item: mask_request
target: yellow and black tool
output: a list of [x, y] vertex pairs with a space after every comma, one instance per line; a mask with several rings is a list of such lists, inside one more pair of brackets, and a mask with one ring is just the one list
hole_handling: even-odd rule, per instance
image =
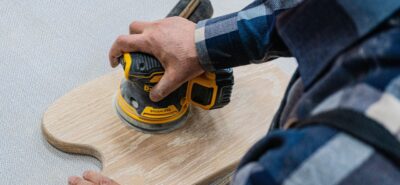
[[[147, 133], [165, 133], [173, 130], [185, 123], [192, 104], [207, 110], [221, 108], [229, 103], [233, 85], [233, 73], [232, 69], [228, 69], [218, 70], [212, 73], [207, 72], [195, 78], [184, 84], [165, 98], [159, 102], [154, 102], [150, 100], [149, 93], [151, 89], [161, 78], [164, 73], [164, 70], [160, 62], [154, 57], [150, 55], [142, 53], [126, 53], [118, 60], [124, 69], [125, 77], [120, 85], [120, 89], [116, 97], [115, 105], [117, 112], [121, 119], [141, 131]], [[197, 22], [199, 18], [206, 18], [211, 17], [210, 13], [211, 5], [208, 1], [194, 0], [184, 0], [179, 2], [168, 16], [173, 16], [173, 14], [183, 15], [187, 18], [193, 17]], [[209, 10], [207, 11], [197, 12], [200, 10]]]

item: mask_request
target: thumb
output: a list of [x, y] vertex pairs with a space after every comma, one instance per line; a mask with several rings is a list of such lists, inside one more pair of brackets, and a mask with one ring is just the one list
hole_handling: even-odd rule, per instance
[[167, 96], [175, 90], [180, 87], [180, 85], [184, 83], [184, 80], [176, 80], [176, 78], [174, 78], [173, 74], [167, 73], [167, 71], [166, 71], [160, 80], [151, 90], [149, 95], [151, 100], [155, 102], [157, 102], [161, 100]]

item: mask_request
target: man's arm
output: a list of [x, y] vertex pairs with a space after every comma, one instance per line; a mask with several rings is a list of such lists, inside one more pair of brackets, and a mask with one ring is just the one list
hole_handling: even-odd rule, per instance
[[207, 70], [211, 71], [215, 69], [222, 68], [231, 67], [264, 61], [282, 55], [287, 55], [287, 51], [274, 30], [276, 16], [281, 12], [298, 4], [302, 0], [263, 0], [261, 1], [256, 1], [248, 6], [242, 11], [216, 18], [200, 22], [197, 26], [192, 22], [182, 18], [176, 17], [168, 18], [153, 22], [133, 22], [130, 27], [130, 35], [120, 35], [113, 45], [109, 52], [110, 62], [113, 67], [118, 65], [118, 59], [124, 52], [142, 52], [150, 54], [156, 57], [165, 69], [165, 73], [157, 85], [153, 87], [150, 93], [150, 98], [154, 101], [159, 101], [168, 95], [188, 80], [192, 79]]
[[196, 47], [200, 62], [205, 70], [212, 71], [216, 69], [239, 66], [254, 63], [264, 62], [275, 58], [279, 56], [288, 56], [289, 53], [277, 34], [275, 28], [276, 17], [282, 12], [295, 6], [303, 0], [258, 0], [249, 5], [241, 11], [215, 18], [201, 21], [196, 25], [195, 37]]

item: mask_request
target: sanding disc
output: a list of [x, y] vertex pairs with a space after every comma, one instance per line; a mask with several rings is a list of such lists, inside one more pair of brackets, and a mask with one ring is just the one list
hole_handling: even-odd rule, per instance
[[154, 124], [144, 123], [134, 119], [130, 117], [126, 114], [124, 112], [119, 106], [116, 99], [117, 97], [118, 96], [114, 96], [113, 101], [113, 105], [116, 112], [122, 121], [126, 123], [134, 129], [144, 133], [153, 134], [167, 133], [177, 129], [184, 125], [186, 122], [188, 118], [190, 110], [190, 106], [188, 109], [185, 114], [178, 119], [174, 121], [161, 124]]

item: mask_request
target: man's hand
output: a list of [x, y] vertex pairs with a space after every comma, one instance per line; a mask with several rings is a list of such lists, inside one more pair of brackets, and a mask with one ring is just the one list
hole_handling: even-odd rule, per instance
[[165, 70], [163, 77], [155, 87], [153, 87], [150, 93], [150, 97], [152, 101], [159, 101], [168, 95], [184, 83], [189, 80], [203, 73], [204, 71], [199, 62], [195, 46], [194, 36], [195, 28], [195, 23], [180, 17], [172, 17], [153, 22], [133, 22], [130, 26], [130, 35], [122, 35], [117, 38], [112, 47], [109, 53], [109, 59], [112, 67], [116, 67], [118, 64], [118, 57], [127, 52], [141, 52], [151, 54], [157, 58], [161, 63]]
[[71, 185], [120, 185], [111, 179], [102, 175], [99, 173], [92, 171], [85, 171], [82, 176], [83, 178], [75, 176], [69, 177], [68, 180], [68, 184]]

